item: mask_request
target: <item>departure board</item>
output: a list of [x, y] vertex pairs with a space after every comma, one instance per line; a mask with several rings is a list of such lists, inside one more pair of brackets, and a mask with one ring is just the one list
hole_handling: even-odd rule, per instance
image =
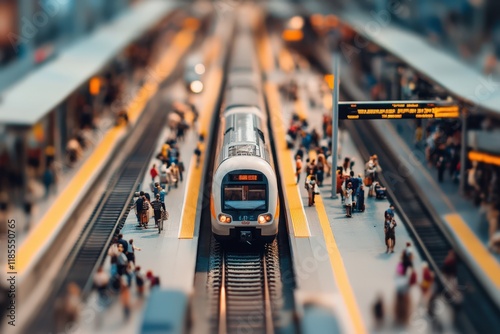
[[442, 101], [371, 101], [369, 102], [339, 102], [339, 119], [349, 119], [353, 120], [362, 119], [395, 119], [438, 118], [459, 118], [459, 106], [454, 102]]

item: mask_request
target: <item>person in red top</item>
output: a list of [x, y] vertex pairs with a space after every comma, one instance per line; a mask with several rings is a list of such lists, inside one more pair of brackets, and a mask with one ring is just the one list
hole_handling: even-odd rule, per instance
[[154, 183], [156, 178], [159, 174], [157, 168], [156, 169], [156, 164], [153, 164], [152, 169], [151, 167], [150, 173], [152, 180], [153, 184]]

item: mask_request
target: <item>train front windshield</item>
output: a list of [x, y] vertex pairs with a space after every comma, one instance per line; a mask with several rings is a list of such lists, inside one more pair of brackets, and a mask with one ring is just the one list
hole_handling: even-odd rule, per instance
[[224, 210], [252, 210], [267, 211], [266, 184], [252, 184], [250, 185], [224, 185]]

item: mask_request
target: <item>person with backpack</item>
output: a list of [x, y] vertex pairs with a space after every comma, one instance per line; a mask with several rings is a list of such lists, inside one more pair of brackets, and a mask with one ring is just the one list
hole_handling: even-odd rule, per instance
[[404, 274], [405, 274], [409, 267], [413, 268], [413, 250], [411, 246], [411, 242], [407, 242], [406, 244], [406, 248], [403, 251], [401, 255], [401, 259], [403, 266], [404, 270]]
[[144, 199], [143, 196], [144, 196], [144, 192], [142, 190], [139, 194], [139, 196], [133, 205], [137, 219], [138, 224], [137, 227], [141, 227], [141, 216]]

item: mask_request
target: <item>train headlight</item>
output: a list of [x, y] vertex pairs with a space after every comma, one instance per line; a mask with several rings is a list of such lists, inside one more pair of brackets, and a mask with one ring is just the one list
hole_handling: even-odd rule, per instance
[[222, 214], [219, 214], [218, 219], [219, 217], [219, 222], [224, 223], [230, 223], [232, 220], [230, 216]]
[[272, 219], [272, 215], [270, 214], [262, 214], [258, 216], [258, 223], [260, 224], [264, 224], [271, 221]]
[[189, 85], [191, 91], [196, 94], [201, 92], [203, 89], [203, 84], [200, 80], [196, 80], [192, 82], [191, 81], [190, 86]]

